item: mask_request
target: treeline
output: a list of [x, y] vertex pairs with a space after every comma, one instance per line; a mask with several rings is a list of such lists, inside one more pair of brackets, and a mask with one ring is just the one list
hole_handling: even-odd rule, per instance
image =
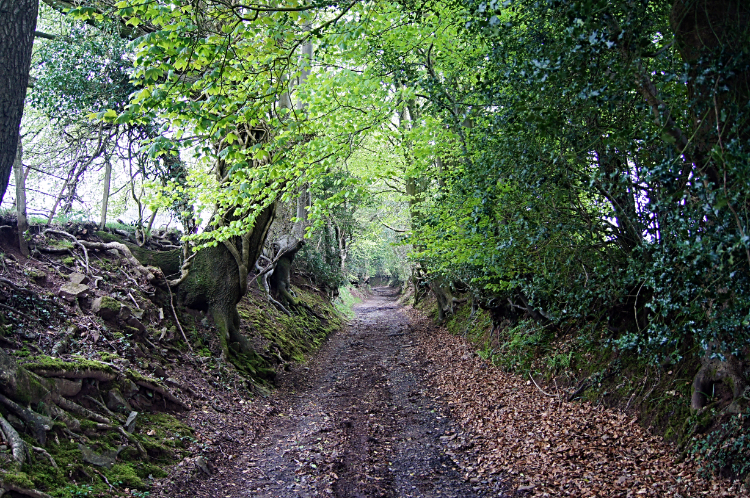
[[[750, 5], [741, 1], [677, 0], [673, 2], [559, 1], [473, 2], [456, 8], [456, 40], [450, 44], [426, 43], [418, 51], [424, 57], [401, 69], [425, 97], [419, 112], [437, 116], [453, 136], [457, 147], [434, 160], [413, 198], [413, 244], [418, 248], [415, 258], [446, 313], [454, 306], [451, 291], [468, 286], [477, 302], [500, 318], [530, 317], [559, 331], [583, 330], [657, 363], [690, 355], [702, 357], [704, 366], [694, 384], [692, 408], [703, 408], [713, 384], [724, 379], [736, 398], [744, 393], [750, 303], [749, 196]], [[434, 8], [434, 16], [445, 23], [446, 11]]]

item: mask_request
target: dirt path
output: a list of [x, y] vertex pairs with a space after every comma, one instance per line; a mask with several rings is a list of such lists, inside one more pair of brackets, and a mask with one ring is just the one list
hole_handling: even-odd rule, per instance
[[280, 376], [280, 387], [270, 398], [209, 400], [188, 415], [197, 435], [192, 452], [203, 455], [213, 468], [210, 477], [199, 471], [196, 458], [185, 459], [167, 479], [155, 483], [154, 496], [199, 498], [372, 497], [446, 497], [599, 496], [626, 497], [749, 496], [736, 484], [698, 478], [696, 462], [678, 461], [674, 447], [643, 430], [633, 417], [587, 403], [567, 403], [563, 397], [544, 395], [529, 380], [504, 372], [478, 357], [472, 344], [447, 332], [416, 311], [399, 307], [394, 296], [383, 293], [355, 307], [356, 317], [348, 328], [331, 336], [312, 361]]
[[462, 477], [454, 459], [460, 451], [463, 462], [470, 454], [470, 445], [455, 444], [462, 439], [443, 411], [441, 403], [432, 399], [421, 389], [424, 372], [421, 358], [415, 358], [414, 334], [393, 296], [384, 292], [355, 307], [356, 317], [347, 329], [332, 336], [311, 363], [283, 376], [278, 395], [282, 405], [256, 440], [204, 482], [196, 494], [215, 497], [299, 497], [326, 496], [349, 497], [461, 497], [498, 496], [498, 483]]

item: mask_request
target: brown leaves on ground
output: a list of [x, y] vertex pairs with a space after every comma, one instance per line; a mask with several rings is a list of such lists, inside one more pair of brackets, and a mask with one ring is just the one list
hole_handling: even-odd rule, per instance
[[412, 310], [413, 323], [420, 332], [420, 350], [428, 366], [431, 387], [447, 401], [453, 416], [474, 438], [474, 444], [479, 448], [477, 468], [468, 470], [481, 475], [505, 474], [515, 481], [517, 494], [525, 496], [634, 496], [684, 497], [705, 496], [750, 496], [738, 483], [702, 480], [697, 475], [697, 466], [691, 461], [678, 463], [676, 448], [659, 437], [652, 436], [631, 416], [588, 403], [565, 402], [565, 396], [545, 397], [529, 380], [503, 371], [478, 357], [470, 343], [430, 324], [428, 320]]

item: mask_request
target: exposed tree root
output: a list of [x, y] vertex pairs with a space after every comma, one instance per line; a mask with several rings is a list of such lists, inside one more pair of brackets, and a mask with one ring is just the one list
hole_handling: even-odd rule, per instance
[[99, 407], [102, 411], [106, 413], [111, 417], [121, 422], [125, 419], [120, 415], [113, 412], [101, 401], [91, 396], [85, 396], [85, 398]]
[[77, 369], [75, 363], [71, 363], [71, 369], [52, 369], [31, 367], [30, 370], [43, 377], [52, 378], [77, 379], [93, 379], [102, 382], [106, 382], [114, 380], [118, 377], [116, 374], [103, 370], [93, 369]]
[[58, 466], [56, 462], [52, 456], [45, 450], [43, 448], [32, 446], [31, 449], [35, 452], [40, 454], [44, 456], [49, 460], [51, 465], [55, 468], [56, 468], [57, 470]]
[[[180, 276], [176, 279], [167, 281], [168, 288], [176, 287], [184, 281], [189, 275], [189, 271], [192, 265], [194, 259], [198, 252], [196, 252], [185, 258], [180, 270]], [[187, 252], [182, 252], [184, 256]], [[185, 251], [188, 250], [186, 245]]]
[[155, 278], [154, 274], [147, 268], [142, 265], [133, 255], [129, 248], [125, 244], [118, 242], [93, 242], [81, 240], [67, 232], [52, 229], [48, 229], [41, 233], [44, 235], [49, 233], [63, 236], [72, 240], [74, 244], [82, 248], [84, 253], [87, 273], [90, 273], [89, 265], [89, 261], [87, 249], [104, 250], [115, 249], [123, 254], [124, 258], [142, 275], [150, 282]]
[[134, 435], [128, 433], [121, 425], [117, 427], [118, 432], [135, 445], [139, 453], [144, 459], [148, 460], [148, 455], [144, 448]]
[[85, 260], [86, 273], [88, 274], [92, 273], [90, 272], [89, 259], [88, 252], [85, 245], [74, 236], [67, 232], [58, 230], [51, 229], [47, 229], [42, 232], [42, 235], [45, 235], [49, 233], [63, 236], [71, 239], [75, 245], [78, 245], [82, 250], [84, 254]]
[[80, 432], [81, 428], [79, 420], [75, 418], [70, 416], [66, 411], [58, 407], [57, 405], [51, 404], [49, 406], [50, 414], [63, 423], [70, 430], [76, 432]]
[[[194, 353], [192, 346], [188, 340], [180, 322], [175, 308], [174, 303], [173, 294], [171, 290], [172, 284], [171, 282], [167, 281], [166, 276], [164, 276], [164, 280], [166, 281], [167, 285], [167, 289], [169, 294], [170, 300], [170, 304], [176, 324], [180, 331], [191, 353]], [[181, 277], [180, 281], [185, 279], [187, 275], [187, 269], [185, 275], [186, 276]]]
[[2, 483], [2, 488], [7, 491], [11, 491], [19, 494], [33, 498], [52, 498], [51, 496], [45, 493], [35, 490], [28, 489], [22, 488], [10, 483]]
[[17, 432], [7, 420], [0, 414], [0, 429], [2, 429], [6, 439], [11, 447], [13, 459], [20, 465], [23, 465], [26, 459], [26, 449], [23, 441]]
[[54, 403], [63, 409], [81, 416], [93, 421], [105, 424], [111, 425], [112, 423], [109, 419], [87, 409], [59, 395], [53, 395], [52, 399]]
[[7, 407], [23, 420], [31, 429], [32, 434], [42, 447], [46, 444], [46, 432], [51, 430], [52, 420], [29, 409], [25, 408], [4, 396], [0, 393], [0, 402]]
[[136, 378], [131, 379], [139, 386], [144, 387], [157, 393], [163, 396], [167, 400], [180, 406], [187, 410], [192, 408], [187, 404], [175, 396], [170, 392], [166, 389], [160, 386], [146, 381], [142, 379]]

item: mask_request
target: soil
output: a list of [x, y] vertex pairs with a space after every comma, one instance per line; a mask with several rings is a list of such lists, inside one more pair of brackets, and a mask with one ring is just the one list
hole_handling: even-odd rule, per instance
[[160, 496], [232, 497], [301, 497], [324, 496], [353, 497], [408, 497], [429, 496], [462, 497], [504, 496], [503, 481], [495, 477], [481, 479], [465, 471], [476, 456], [469, 441], [447, 414], [446, 404], [424, 389], [427, 362], [422, 359], [415, 331], [390, 289], [376, 289], [376, 295], [354, 307], [356, 317], [346, 329], [330, 336], [313, 360], [279, 376], [279, 389], [269, 399], [245, 403], [233, 412], [220, 413], [211, 408], [197, 412], [196, 417], [207, 417], [202, 423], [192, 420], [200, 438], [213, 441], [219, 448], [206, 457], [211, 476], [196, 470], [196, 462], [183, 461], [180, 471], [162, 484]]

